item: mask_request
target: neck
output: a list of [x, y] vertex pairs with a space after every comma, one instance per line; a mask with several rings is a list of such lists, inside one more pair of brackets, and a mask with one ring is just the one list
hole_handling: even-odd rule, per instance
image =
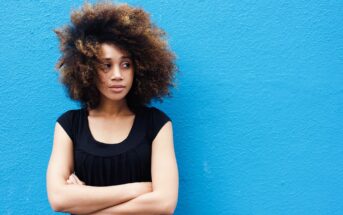
[[101, 99], [101, 101], [99, 105], [95, 110], [97, 113], [103, 116], [108, 117], [115, 117], [121, 115], [126, 115], [126, 114], [131, 112], [126, 102], [126, 99], [124, 99], [116, 101], [104, 99]]

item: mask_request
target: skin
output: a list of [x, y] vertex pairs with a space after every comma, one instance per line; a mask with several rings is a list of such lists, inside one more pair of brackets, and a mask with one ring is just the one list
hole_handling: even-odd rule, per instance
[[[98, 71], [99, 80], [97, 83], [97, 87], [101, 94], [101, 102], [98, 108], [91, 110], [89, 108], [89, 126], [94, 125], [91, 130], [94, 138], [102, 142], [110, 144], [116, 144], [112, 142], [120, 142], [127, 137], [118, 138], [122, 140], [115, 140], [116, 138], [111, 138], [108, 134], [105, 138], [102, 131], [108, 131], [107, 134], [120, 133], [128, 133], [133, 123], [134, 115], [127, 105], [125, 98], [132, 86], [134, 75], [134, 71], [132, 63], [132, 60], [127, 52], [118, 48], [118, 47], [112, 44], [103, 43], [102, 48], [103, 58], [105, 69]], [[67, 183], [70, 184], [85, 185], [85, 183], [78, 178], [73, 172], [68, 178]], [[126, 86], [122, 92], [114, 92], [108, 87], [115, 84]], [[122, 132], [122, 127], [127, 127], [126, 132]], [[103, 137], [99, 137], [102, 132]]]
[[[97, 87], [101, 94], [101, 101], [99, 107], [89, 111], [89, 115], [88, 119], [91, 132], [94, 138], [100, 142], [112, 144], [118, 143], [126, 138], [133, 124], [135, 116], [133, 112], [128, 107], [125, 97], [129, 92], [132, 86], [134, 75], [134, 69], [132, 61], [129, 57], [128, 53], [111, 44], [104, 43], [102, 46], [103, 57], [105, 69], [98, 71], [99, 80], [97, 84]], [[124, 90], [120, 93], [112, 91], [109, 87], [114, 84], [123, 85], [125, 86]], [[117, 134], [114, 137], [113, 134]]]
[[[151, 168], [152, 182], [127, 183], [129, 184], [104, 187], [98, 187], [88, 186], [77, 177], [73, 172], [72, 141], [60, 125], [56, 123], [55, 130], [53, 151], [49, 163], [47, 173], [47, 188], [49, 200], [54, 210], [78, 214], [173, 214], [176, 207], [178, 196], [178, 171], [174, 148], [172, 123], [170, 120], [162, 127], [152, 143], [152, 161]], [[107, 70], [98, 71], [99, 79], [97, 86], [101, 94], [101, 101], [99, 107], [89, 111], [89, 124], [93, 137], [99, 141], [110, 144], [115, 144], [126, 138], [132, 125], [135, 116], [128, 108], [125, 98], [132, 85], [134, 76], [134, 71], [131, 60], [123, 57], [129, 54], [112, 44], [102, 44], [103, 57], [108, 59], [106, 63]], [[120, 93], [113, 92], [107, 87], [112, 84], [122, 84], [126, 88]]]
[[[130, 113], [132, 114], [127, 105], [125, 97], [131, 89], [133, 81], [134, 75], [134, 69], [131, 58], [128, 53], [123, 50], [121, 50], [116, 46], [112, 44], [108, 44], [104, 43], [102, 46], [102, 51], [103, 55], [102, 59], [104, 62], [105, 69], [98, 71], [99, 80], [97, 84], [97, 87], [101, 94], [101, 100], [100, 104], [93, 112], [104, 117], [109, 117], [123, 115]], [[108, 87], [113, 84], [117, 84], [124, 85], [125, 89], [119, 93], [115, 93], [111, 91]]]

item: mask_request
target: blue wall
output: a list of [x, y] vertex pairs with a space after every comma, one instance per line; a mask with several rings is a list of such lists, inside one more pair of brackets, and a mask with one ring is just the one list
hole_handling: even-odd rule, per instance
[[[150, 13], [153, 20], [168, 32], [171, 47], [177, 53], [179, 66], [181, 71], [177, 78], [178, 87], [173, 90], [174, 98], [155, 104], [171, 116], [174, 123], [174, 138], [180, 177], [179, 201], [175, 214], [230, 214], [239, 215], [312, 214], [343, 214], [343, 184], [343, 48], [342, 1], [241, 1], [208, 0], [186, 1], [143, 1], [129, 1], [130, 4], [144, 7]], [[68, 22], [70, 9], [79, 6], [83, 1], [10, 1], [0, 0], [0, 37], [1, 63], [0, 108], [1, 115], [0, 138], [1, 142], [0, 185], [0, 214], [54, 214], [47, 201], [45, 174], [52, 146], [54, 124], [58, 115], [68, 109], [77, 108], [76, 103], [67, 99], [53, 67], [59, 56], [58, 43], [52, 29]]]

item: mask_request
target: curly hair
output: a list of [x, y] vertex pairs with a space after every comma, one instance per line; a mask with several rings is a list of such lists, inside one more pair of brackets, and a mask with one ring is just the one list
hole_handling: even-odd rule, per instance
[[80, 102], [82, 107], [96, 108], [100, 102], [100, 93], [96, 86], [96, 82], [98, 78], [97, 70], [102, 68], [101, 58], [101, 43], [111, 43], [128, 52], [132, 57], [134, 69], [134, 78], [132, 86], [129, 92], [126, 96], [126, 100], [129, 108], [134, 111], [138, 108], [146, 105], [150, 103], [152, 99], [162, 102], [162, 98], [166, 96], [173, 97], [169, 87], [177, 87], [174, 82], [175, 74], [179, 71], [175, 63], [176, 55], [171, 51], [165, 38], [166, 32], [151, 22], [149, 14], [141, 8], [129, 6], [127, 3], [114, 3], [110, 1], [101, 1], [92, 5], [86, 1], [81, 8], [71, 12], [71, 24], [52, 30], [57, 34], [60, 44], [59, 48], [62, 54], [55, 66], [61, 75], [59, 80], [66, 88], [70, 98]]

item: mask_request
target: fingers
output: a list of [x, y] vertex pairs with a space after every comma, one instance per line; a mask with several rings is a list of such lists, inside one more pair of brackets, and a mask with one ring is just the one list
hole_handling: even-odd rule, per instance
[[75, 179], [74, 174], [71, 174], [68, 179], [67, 182], [69, 184], [78, 184], [78, 182], [76, 178]]
[[85, 183], [78, 178], [75, 174], [72, 174], [73, 178], [75, 179], [77, 183], [82, 185], [85, 184]]
[[85, 183], [78, 178], [73, 172], [69, 177], [67, 181], [67, 184], [74, 184], [81, 185], [85, 185]]
[[66, 180], [67, 184], [75, 184], [72, 180], [68, 179], [67, 178], [67, 182]]
[[75, 176], [74, 178], [72, 173], [69, 178], [73, 184], [77, 184], [77, 179], [76, 181]]

